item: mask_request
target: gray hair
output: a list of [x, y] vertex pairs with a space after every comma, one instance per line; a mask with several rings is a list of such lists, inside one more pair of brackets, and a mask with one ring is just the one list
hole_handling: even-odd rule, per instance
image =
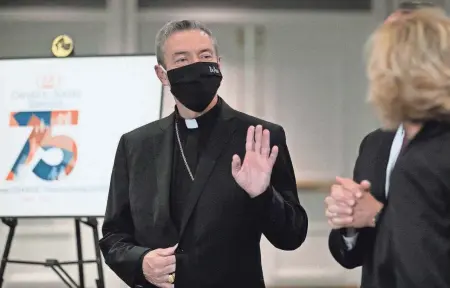
[[182, 20], [180, 21], [171, 21], [165, 24], [157, 33], [155, 43], [157, 62], [165, 68], [164, 57], [164, 51], [163, 51], [166, 40], [174, 33], [189, 30], [199, 30], [207, 34], [211, 39], [213, 43], [215, 52], [218, 57], [218, 47], [217, 42], [211, 31], [202, 23], [198, 21], [192, 20]]

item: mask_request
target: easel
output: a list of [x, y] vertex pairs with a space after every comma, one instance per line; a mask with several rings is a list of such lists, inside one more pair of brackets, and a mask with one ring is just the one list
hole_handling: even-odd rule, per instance
[[[75, 217], [75, 227], [76, 239], [77, 257], [77, 261], [60, 261], [56, 259], [48, 259], [43, 262], [32, 261], [14, 260], [8, 259], [18, 223], [18, 218], [12, 218], [1, 218], [2, 222], [10, 228], [1, 261], [0, 270], [0, 288], [2, 288], [4, 280], [3, 277], [6, 269], [7, 263], [27, 265], [36, 265], [51, 268], [69, 288], [85, 288], [84, 269], [84, 264], [96, 263], [98, 271], [98, 279], [96, 279], [96, 284], [97, 288], [105, 288], [101, 254], [99, 244], [98, 222], [96, 217]], [[74, 46], [73, 41], [68, 35], [60, 35], [53, 40], [52, 47], [52, 52], [55, 57], [69, 57], [74, 56]], [[94, 241], [95, 253], [95, 260], [83, 260], [81, 233], [81, 224], [84, 224], [92, 228]], [[79, 273], [79, 284], [72, 278], [63, 267], [68, 265], [77, 265]]]
[[[43, 262], [32, 261], [14, 260], [8, 259], [14, 237], [16, 228], [18, 224], [18, 218], [1, 218], [2, 222], [9, 227], [9, 231], [2, 258], [0, 268], [0, 288], [2, 288], [4, 275], [7, 263], [27, 265], [36, 265], [51, 268], [69, 288], [85, 288], [84, 269], [84, 264], [97, 263], [98, 277], [96, 284], [97, 288], [104, 288], [104, 278], [100, 248], [98, 244], [99, 243], [98, 220], [94, 217], [88, 217], [84, 220], [83, 218], [75, 218], [75, 227], [76, 239], [77, 257], [77, 261], [60, 261], [56, 259], [47, 259]], [[81, 233], [81, 224], [84, 224], [92, 228], [95, 248], [95, 260], [83, 260]], [[77, 283], [66, 271], [63, 266], [67, 266], [68, 265], [77, 265], [79, 273], [79, 282]]]

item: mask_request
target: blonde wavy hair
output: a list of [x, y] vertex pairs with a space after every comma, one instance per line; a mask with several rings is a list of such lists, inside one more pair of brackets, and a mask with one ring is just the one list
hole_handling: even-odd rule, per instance
[[423, 8], [411, 12], [384, 23], [373, 33], [367, 44], [367, 73], [369, 81], [369, 101], [376, 109], [385, 129], [396, 129], [400, 123], [407, 121], [416, 121], [437, 120], [450, 121], [450, 20], [442, 9], [435, 8]]

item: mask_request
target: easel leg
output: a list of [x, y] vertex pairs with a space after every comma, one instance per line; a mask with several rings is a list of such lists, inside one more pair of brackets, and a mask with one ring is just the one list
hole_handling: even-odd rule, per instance
[[79, 272], [79, 288], [85, 288], [84, 274], [83, 255], [82, 248], [81, 229], [80, 224], [82, 219], [76, 218], [75, 221], [76, 242], [77, 248], [78, 268]]
[[[0, 288], [2, 288], [4, 281], [3, 277], [5, 272], [7, 263], [34, 265], [38, 265], [51, 268], [61, 279], [68, 287], [85, 288], [84, 269], [84, 264], [93, 263], [97, 263], [99, 279], [96, 280], [98, 288], [104, 288], [104, 279], [102, 265], [102, 260], [99, 247], [98, 224], [96, 218], [88, 218], [88, 221], [84, 221], [80, 218], [76, 218], [75, 221], [76, 243], [78, 260], [74, 261], [59, 262], [58, 260], [52, 259], [48, 259], [44, 262], [13, 260], [8, 259], [13, 239], [18, 222], [17, 218], [1, 218], [2, 222], [10, 228], [1, 261], [0, 272]], [[84, 260], [83, 258], [81, 232], [81, 223], [88, 225], [92, 228], [94, 237], [96, 258], [95, 260]], [[77, 264], [79, 269], [79, 284], [77, 285], [76, 281], [72, 279], [68, 273], [63, 269], [62, 265], [71, 265], [73, 264]]]
[[4, 251], [2, 256], [0, 268], [0, 288], [3, 286], [3, 281], [4, 281], [3, 277], [5, 272], [7, 263], [8, 263], [8, 259], [15, 231], [17, 224], [17, 219], [15, 218], [3, 218], [2, 221], [5, 225], [9, 226], [9, 231], [6, 242]]
[[102, 263], [102, 259], [99, 244], [99, 239], [98, 222], [96, 218], [88, 218], [88, 221], [87, 221], [93, 230], [94, 243], [96, 258], [98, 272], [97, 287], [98, 288], [104, 288], [104, 277]]

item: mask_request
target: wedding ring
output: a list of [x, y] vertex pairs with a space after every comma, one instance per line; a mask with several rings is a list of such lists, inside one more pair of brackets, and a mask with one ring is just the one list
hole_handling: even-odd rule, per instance
[[169, 274], [168, 277], [168, 281], [171, 285], [172, 284], [175, 282], [175, 274]]

